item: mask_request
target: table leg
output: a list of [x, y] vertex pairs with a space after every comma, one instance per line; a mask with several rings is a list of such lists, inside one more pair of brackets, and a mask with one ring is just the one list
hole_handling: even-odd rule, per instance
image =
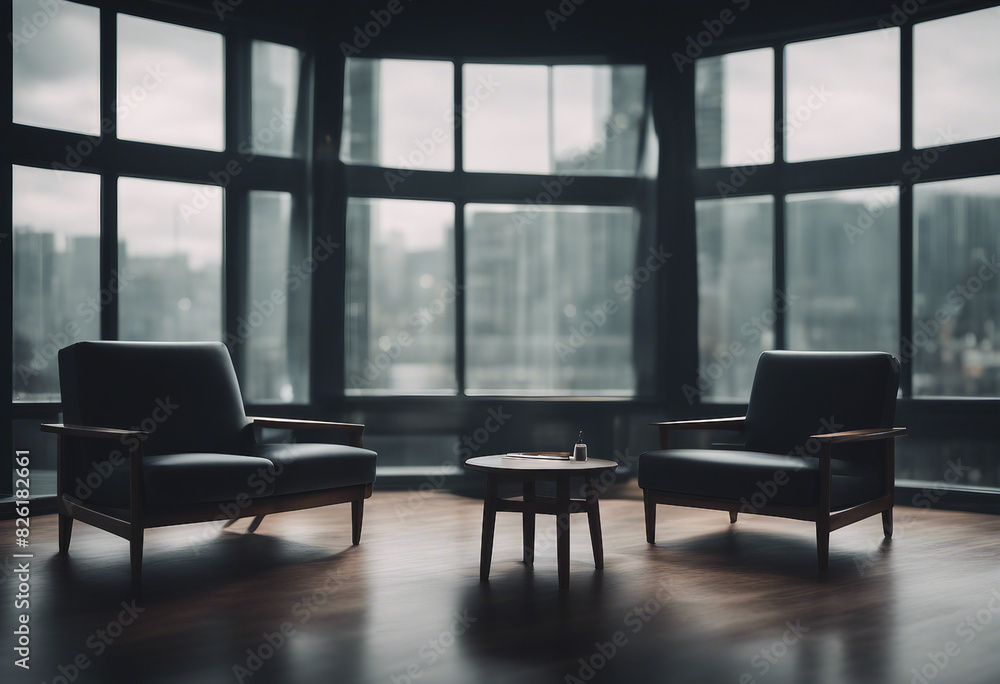
[[498, 493], [497, 476], [488, 473], [487, 477], [482, 528], [482, 539], [480, 573], [480, 581], [487, 581], [489, 577], [493, 545]]
[[570, 529], [570, 519], [569, 508], [570, 498], [569, 493], [570, 487], [569, 476], [557, 478], [557, 494], [556, 498], [557, 522], [557, 560], [559, 589], [567, 589], [569, 582]]
[[[523, 534], [523, 560], [525, 564], [532, 565], [534, 558], [535, 522], [535, 513], [531, 512], [522, 512]], [[535, 502], [535, 481], [524, 480], [523, 485], [523, 499], [525, 503], [531, 503]]]
[[594, 480], [588, 479], [586, 485], [585, 493], [588, 518], [593, 551], [596, 569], [603, 569], [604, 565], [604, 560], [603, 545], [599, 507], [599, 492], [595, 486]]

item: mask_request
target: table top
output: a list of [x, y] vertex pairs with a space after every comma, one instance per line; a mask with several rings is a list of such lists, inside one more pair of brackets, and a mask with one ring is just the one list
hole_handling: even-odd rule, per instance
[[470, 459], [465, 462], [465, 467], [482, 472], [507, 472], [511, 473], [526, 472], [536, 475], [544, 474], [567, 475], [575, 475], [615, 468], [619, 465], [614, 461], [591, 458], [585, 461], [561, 461], [545, 459], [520, 459], [506, 458], [502, 455], [490, 455]]

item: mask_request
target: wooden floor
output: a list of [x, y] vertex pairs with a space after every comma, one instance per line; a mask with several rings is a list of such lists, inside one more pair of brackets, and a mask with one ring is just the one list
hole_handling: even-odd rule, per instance
[[[130, 603], [127, 543], [78, 522], [68, 558], [57, 556], [55, 516], [35, 518], [31, 528], [31, 672], [14, 668], [11, 648], [16, 580], [0, 579], [1, 681], [58, 684], [71, 682], [282, 683], [574, 682], [793, 683], [846, 682], [999, 682], [1000, 670], [1000, 517], [897, 507], [895, 539], [884, 544], [878, 516], [832, 534], [829, 572], [822, 578], [816, 570], [814, 530], [808, 523], [743, 515], [732, 527], [725, 512], [660, 507], [657, 545], [644, 542], [642, 506], [633, 482], [602, 503], [606, 569], [594, 571], [585, 516], [573, 516], [570, 591], [558, 593], [553, 519], [540, 518], [534, 570], [521, 563], [519, 516], [499, 513], [491, 580], [480, 585], [478, 571], [482, 501], [443, 493], [376, 492], [367, 505], [362, 545], [352, 548], [349, 505], [269, 516], [254, 535], [243, 535], [247, 520], [222, 533], [208, 523], [147, 531], [143, 594], [133, 622], [121, 605]], [[15, 551], [12, 522], [0, 522], [0, 563]]]

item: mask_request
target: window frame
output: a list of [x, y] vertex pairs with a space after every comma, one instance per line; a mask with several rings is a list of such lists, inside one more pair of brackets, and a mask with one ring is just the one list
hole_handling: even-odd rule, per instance
[[[118, 265], [118, 179], [124, 177], [214, 185], [224, 189], [222, 246], [221, 341], [237, 339], [238, 320], [247, 308], [249, 243], [249, 192], [257, 190], [287, 192], [293, 197], [290, 256], [308, 254], [313, 226], [311, 215], [314, 49], [306, 31], [232, 16], [220, 17], [211, 8], [200, 10], [157, 4], [139, 7], [98, 0], [72, 0], [100, 9], [100, 121], [113, 123], [97, 144], [94, 136], [12, 122], [13, 88], [5, 87], [0, 106], [8, 113], [3, 120], [6, 161], [0, 168], [0, 182], [11, 188], [13, 165], [50, 169], [65, 158], [66, 150], [87, 139], [93, 142], [93, 149], [74, 170], [98, 174], [101, 180], [100, 283], [109, 283]], [[223, 37], [224, 115], [224, 149], [220, 152], [120, 139], [115, 136], [117, 84], [117, 22], [119, 13], [216, 33]], [[238, 150], [241, 143], [251, 137], [252, 43], [256, 39], [296, 48], [303, 54], [295, 127], [295, 156], [285, 158], [256, 152], [252, 158]], [[0, 423], [0, 442], [6, 446], [0, 458], [0, 498], [12, 492], [11, 464], [15, 420], [56, 421], [62, 417], [59, 402], [14, 402], [11, 373], [7, 372], [0, 381], [6, 415]], [[13, 305], [13, 278], [0, 279], [0, 312], [6, 332], [0, 336], [0, 354], [12, 359]], [[100, 312], [100, 340], [119, 339], [119, 300], [112, 291], [110, 302]], [[0, 233], [0, 257], [6, 265], [13, 265], [13, 237]], [[241, 344], [229, 344], [238, 375], [246, 374], [246, 363]], [[7, 49], [0, 60], [0, 68], [12, 73], [14, 51]], [[12, 11], [7, 11], [1, 21], [7, 35], [12, 31]], [[11, 192], [5, 192], [0, 207], [10, 215], [12, 204]], [[307, 395], [290, 406], [310, 403]], [[223, 171], [237, 168], [226, 180]]]
[[[572, 184], [561, 184], [562, 193], [551, 201], [551, 206], [623, 207], [633, 209], [642, 222], [641, 187], [644, 182], [642, 168], [647, 149], [647, 122], [650, 115], [650, 65], [636, 60], [618, 60], [607, 57], [469, 58], [401, 55], [373, 51], [363, 59], [406, 59], [450, 62], [453, 67], [453, 96], [451, 104], [455, 115], [452, 171], [407, 169], [406, 182], [387, 192], [384, 173], [401, 171], [399, 167], [340, 161], [345, 179], [344, 221], [348, 199], [396, 199], [452, 202], [455, 207], [454, 240], [456, 290], [465, 293], [466, 267], [465, 212], [468, 204], [500, 204], [523, 205], [526, 197], [533, 198], [541, 192], [543, 183], [559, 182], [560, 176], [572, 175]], [[463, 68], [465, 64], [553, 66], [641, 66], [646, 70], [635, 172], [630, 175], [620, 172], [569, 174], [565, 172], [544, 174], [477, 171], [465, 171], [463, 164]], [[467, 392], [466, 371], [466, 299], [460, 293], [456, 302], [455, 358], [456, 390], [449, 398], [487, 400], [495, 396], [506, 400], [537, 399], [556, 401], [647, 399], [649, 395], [638, 381], [632, 395], [578, 395], [558, 392], [486, 394]], [[350, 399], [372, 400], [429, 396], [418, 392], [401, 391], [376, 395], [350, 395]], [[338, 384], [327, 387], [327, 398], [336, 400], [345, 396], [347, 372], [342, 365]], [[337, 312], [340, 323], [339, 344], [346, 345], [344, 322], [345, 310]], [[633, 334], [633, 354], [639, 354]], [[340, 63], [346, 74], [346, 59]], [[341, 84], [347, 85], [342, 73]]]
[[[904, 165], [938, 147], [916, 148], [913, 143], [913, 31], [916, 24], [996, 6], [995, 1], [945, 9], [923, 7], [918, 20], [910, 19], [894, 29], [900, 31], [900, 137], [898, 150], [835, 158], [790, 162], [785, 160], [783, 135], [775, 135], [773, 163], [754, 165], [749, 173], [740, 170], [749, 167], [694, 167], [692, 204], [697, 200], [766, 195], [774, 196], [773, 252], [774, 256], [773, 289], [786, 292], [786, 197], [794, 194], [892, 186], [899, 189], [899, 329], [901, 338], [913, 339], [914, 184], [1000, 174], [1000, 137], [953, 143], [915, 179], [903, 171]], [[720, 41], [701, 56], [712, 57], [770, 46], [774, 51], [773, 131], [781, 131], [784, 120], [786, 47], [791, 43], [841, 36], [882, 29], [888, 25], [876, 19], [834, 27], [809, 28], [739, 41]], [[1000, 405], [1000, 398], [913, 396], [913, 363], [901, 363], [900, 397], [903, 404], [922, 403], [921, 414], [940, 404], [984, 407]], [[777, 311], [774, 349], [787, 349], [787, 318], [785, 312]], [[705, 399], [702, 403], [709, 406], [739, 406], [728, 402]], [[730, 185], [732, 190], [720, 195], [720, 184]], [[732, 182], [734, 177], [741, 179], [738, 186]]]

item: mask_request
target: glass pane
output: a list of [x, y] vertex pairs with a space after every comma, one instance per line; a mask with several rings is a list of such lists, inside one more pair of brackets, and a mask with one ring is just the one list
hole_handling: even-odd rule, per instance
[[727, 199], [700, 200], [696, 202], [699, 312], [699, 350], [700, 364], [695, 385], [683, 387], [688, 404], [706, 400], [745, 402], [748, 398], [760, 352], [774, 347], [776, 314], [785, 310], [787, 299], [773, 288], [773, 197], [763, 196]]
[[118, 14], [117, 77], [117, 98], [118, 138], [213, 150], [224, 150], [224, 100], [223, 37], [219, 34], [131, 16]]
[[348, 205], [347, 229], [346, 364], [348, 394], [410, 393], [423, 394], [454, 394], [457, 387], [455, 371], [455, 312], [457, 295], [454, 265], [454, 203], [350, 198]]
[[216, 186], [160, 181], [122, 177], [119, 181], [119, 268], [128, 285], [120, 294], [119, 323], [121, 339], [157, 341], [222, 340], [222, 280], [223, 190]]
[[698, 166], [702, 168], [772, 163], [774, 155], [774, 52], [772, 47], [702, 59], [696, 61], [696, 117]]
[[9, 38], [13, 48], [13, 122], [96, 135], [100, 129], [99, 82], [99, 12], [97, 8], [62, 1], [13, 0], [13, 31]]
[[1000, 175], [914, 185], [914, 323], [912, 340], [904, 342], [904, 357], [913, 359], [913, 391], [915, 395], [959, 396], [1000, 396], [1000, 279], [996, 278], [1000, 249]]
[[520, 205], [469, 204], [466, 208], [466, 271], [467, 391], [471, 394], [586, 395], [634, 395], [636, 384], [632, 337], [634, 295], [662, 266], [666, 257], [655, 249], [637, 255], [638, 214], [630, 208], [594, 207], [531, 207]]
[[40, 425], [44, 422], [60, 422], [60, 417], [54, 413], [40, 420], [12, 420], [14, 449], [20, 451], [28, 451], [30, 459], [30, 495], [35, 496], [55, 496], [57, 487], [57, 437], [50, 433], [45, 433], [40, 430]]
[[[248, 401], [267, 402], [308, 402], [309, 290], [308, 283], [294, 277], [295, 269], [305, 258], [293, 258], [293, 201], [290, 193], [251, 191], [250, 197], [248, 298], [231, 344], [245, 344], [244, 396]], [[328, 258], [330, 246], [317, 245]]]
[[894, 28], [791, 44], [786, 47], [786, 101], [785, 118], [786, 160], [793, 161], [838, 157], [898, 150], [900, 137], [900, 102], [899, 29]]
[[786, 210], [786, 266], [788, 310], [786, 317], [789, 349], [808, 350], [882, 351], [897, 354], [899, 337], [899, 219], [897, 186], [787, 196]]
[[296, 119], [299, 94], [299, 83], [302, 54], [297, 48], [260, 41], [252, 41], [252, 135], [250, 144], [255, 151], [269, 155], [291, 157], [295, 149]]
[[348, 58], [346, 66], [346, 75], [342, 154], [342, 161], [399, 168], [450, 171], [454, 169], [454, 67], [452, 62], [385, 59], [381, 60]]
[[538, 65], [465, 64], [463, 68], [463, 167], [469, 171], [478, 171], [545, 174], [550, 172], [551, 144], [549, 121], [549, 67]]
[[914, 144], [918, 147], [936, 146], [953, 142], [981, 139], [1000, 135], [1000, 61], [1000, 8], [996, 7], [914, 25]]
[[75, 342], [100, 338], [100, 310], [110, 294], [101, 290], [99, 269], [100, 205], [100, 179], [99, 175], [14, 166], [12, 187], [13, 267], [13, 400], [18, 401], [60, 401], [57, 354], [59, 349]]
[[553, 92], [553, 149], [552, 172], [588, 172], [635, 173], [643, 120], [645, 80], [645, 68], [640, 66], [556, 66], [552, 68]]

